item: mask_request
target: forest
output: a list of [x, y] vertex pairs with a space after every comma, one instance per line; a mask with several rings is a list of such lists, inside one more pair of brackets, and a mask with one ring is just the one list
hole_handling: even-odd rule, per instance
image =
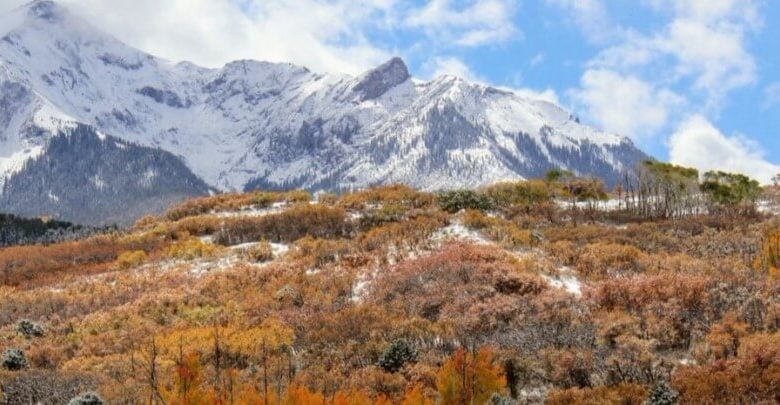
[[553, 169], [542, 179], [503, 182], [476, 189], [429, 193], [395, 184], [340, 194], [257, 191], [189, 199], [158, 216], [146, 216], [127, 229], [111, 229], [66, 240], [0, 248], [0, 404], [90, 404], [648, 404], [777, 403], [780, 396], [780, 184], [764, 186], [740, 174], [709, 172], [649, 161], [627, 174], [620, 186], [608, 191], [600, 180]]

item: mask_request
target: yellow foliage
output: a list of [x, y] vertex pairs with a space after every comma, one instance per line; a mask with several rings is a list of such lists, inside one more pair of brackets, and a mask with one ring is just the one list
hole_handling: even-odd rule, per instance
[[473, 229], [479, 230], [489, 238], [503, 247], [512, 249], [516, 248], [532, 246], [535, 242], [533, 237], [531, 231], [520, 228], [510, 221], [497, 217], [490, 217], [477, 210], [468, 210], [464, 213], [463, 220], [464, 225]]
[[248, 355], [256, 355], [262, 350], [264, 345], [268, 350], [278, 349], [283, 346], [290, 346], [294, 339], [294, 334], [293, 330], [279, 320], [272, 318], [266, 318], [259, 327], [234, 329], [228, 329], [225, 334], [225, 338], [226, 347], [236, 353], [240, 353]]
[[223, 348], [237, 354], [243, 354], [249, 356], [259, 356], [264, 344], [267, 350], [276, 350], [283, 346], [290, 346], [294, 339], [294, 331], [278, 319], [268, 318], [258, 326], [247, 328], [235, 326], [223, 327], [200, 327], [190, 328], [156, 337], [161, 353], [171, 358], [182, 353], [205, 353], [214, 349], [216, 339]]
[[293, 190], [286, 192], [281, 195], [281, 200], [282, 200], [288, 203], [307, 203], [312, 200], [311, 194], [304, 190]]
[[304, 386], [294, 385], [289, 387], [282, 403], [284, 405], [325, 405], [326, 403], [324, 396], [320, 393], [314, 393]]
[[241, 255], [245, 258], [250, 261], [257, 262], [264, 262], [269, 261], [273, 259], [273, 250], [269, 242], [263, 240], [257, 244], [242, 250]]
[[758, 270], [765, 271], [772, 277], [777, 277], [778, 273], [778, 267], [780, 267], [780, 229], [774, 228], [764, 232], [761, 248], [754, 262], [754, 268]]
[[419, 385], [416, 385], [410, 389], [406, 391], [402, 400], [401, 405], [433, 405], [434, 401], [429, 398], [425, 397], [423, 390]]
[[647, 388], [637, 384], [622, 383], [614, 386], [602, 386], [594, 388], [574, 388], [563, 390], [554, 390], [548, 396], [546, 403], [551, 405], [578, 404], [592, 405], [611, 404], [640, 405], [644, 403], [647, 395]]
[[372, 405], [373, 403], [369, 397], [364, 393], [360, 391], [354, 390], [347, 392], [339, 390], [335, 395], [333, 399], [331, 405]]
[[190, 237], [173, 244], [167, 249], [166, 254], [167, 257], [179, 259], [190, 260], [200, 258], [214, 257], [221, 251], [220, 247], [203, 241], [197, 238]]
[[360, 191], [343, 195], [338, 202], [341, 207], [352, 209], [362, 209], [371, 204], [390, 204], [401, 205], [412, 208], [421, 208], [431, 206], [435, 201], [435, 196], [432, 194], [418, 191], [403, 185], [388, 185], [375, 187]]
[[480, 404], [485, 404], [493, 394], [502, 391], [506, 383], [500, 366], [494, 363], [494, 356], [491, 348], [485, 347], [472, 353], [462, 349], [457, 350], [445, 363], [437, 374], [437, 386], [442, 404], [446, 405], [453, 404], [467, 404], [471, 403]]
[[138, 250], [136, 251], [132, 251], [124, 252], [120, 254], [116, 261], [117, 266], [122, 269], [126, 269], [136, 267], [144, 263], [147, 259], [147, 255], [144, 251]]
[[530, 181], [508, 182], [501, 182], [485, 187], [483, 191], [492, 201], [497, 207], [505, 207], [513, 205], [529, 206], [542, 203], [551, 199], [552, 193], [551, 186], [540, 180], [528, 180]]

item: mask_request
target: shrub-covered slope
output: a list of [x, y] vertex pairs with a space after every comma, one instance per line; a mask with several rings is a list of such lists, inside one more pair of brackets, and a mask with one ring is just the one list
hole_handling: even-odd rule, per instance
[[303, 191], [215, 195], [189, 200], [156, 217], [141, 218], [131, 230], [46, 246], [11, 247], [0, 250], [0, 398], [7, 402], [66, 403], [69, 398], [98, 396], [108, 403], [252, 403], [323, 404], [602, 403], [704, 403], [773, 402], [780, 384], [780, 300], [776, 291], [780, 253], [780, 222], [758, 211], [747, 194], [734, 207], [709, 195], [695, 197], [706, 209], [692, 209], [691, 201], [676, 193], [682, 211], [646, 209], [630, 195], [605, 201], [595, 182], [551, 176], [547, 181], [503, 183], [478, 190], [433, 194], [391, 185], [342, 195], [322, 194], [313, 199]]

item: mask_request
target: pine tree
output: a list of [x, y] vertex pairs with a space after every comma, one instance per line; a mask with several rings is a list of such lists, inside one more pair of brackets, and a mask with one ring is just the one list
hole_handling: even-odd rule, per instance
[[2, 367], [8, 370], [14, 371], [23, 369], [27, 367], [27, 360], [25, 354], [21, 349], [13, 348], [9, 348], [3, 353], [2, 358]]
[[381, 355], [378, 363], [385, 371], [392, 372], [396, 372], [402, 368], [404, 364], [417, 361], [417, 350], [404, 340], [396, 339], [390, 345]]
[[671, 388], [664, 380], [654, 385], [650, 393], [647, 401], [647, 405], [673, 405], [677, 403], [678, 397], [678, 393]]
[[17, 324], [17, 331], [23, 335], [26, 339], [30, 339], [33, 337], [41, 337], [44, 335], [44, 331], [42, 327], [36, 323], [26, 319], [22, 319]]

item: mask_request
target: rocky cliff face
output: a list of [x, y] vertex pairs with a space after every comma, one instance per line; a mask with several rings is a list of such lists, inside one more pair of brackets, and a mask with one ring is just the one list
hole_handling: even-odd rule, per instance
[[49, 153], [46, 144], [62, 129], [81, 123], [122, 140], [178, 156], [187, 168], [209, 186], [221, 190], [297, 187], [338, 190], [398, 181], [426, 189], [469, 187], [501, 180], [535, 177], [554, 167], [566, 168], [582, 175], [596, 175], [611, 183], [617, 181], [621, 172], [647, 157], [626, 138], [580, 124], [570, 113], [553, 104], [445, 75], [428, 82], [412, 79], [404, 62], [398, 57], [357, 77], [315, 73], [297, 65], [238, 60], [219, 69], [205, 69], [189, 63], [171, 63], [136, 50], [97, 30], [55, 2], [39, 0], [15, 11], [10, 31], [0, 33], [0, 176], [10, 183], [27, 160]]

